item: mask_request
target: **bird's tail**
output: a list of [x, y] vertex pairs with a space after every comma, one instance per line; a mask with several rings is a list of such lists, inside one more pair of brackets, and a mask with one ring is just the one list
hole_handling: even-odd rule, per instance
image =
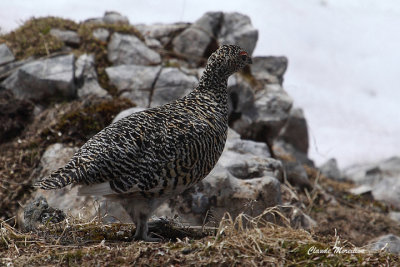
[[32, 186], [40, 188], [45, 190], [58, 189], [62, 188], [74, 182], [77, 182], [78, 180], [76, 169], [75, 171], [70, 169], [61, 168], [56, 171], [52, 173], [48, 176], [41, 180], [36, 183]]

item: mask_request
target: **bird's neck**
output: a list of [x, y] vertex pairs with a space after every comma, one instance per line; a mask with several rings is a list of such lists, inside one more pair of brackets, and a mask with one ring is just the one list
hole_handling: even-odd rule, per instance
[[225, 102], [227, 99], [227, 81], [229, 76], [222, 73], [217, 72], [213, 70], [208, 65], [202, 75], [199, 81], [197, 88], [195, 89], [199, 94], [203, 94], [211, 97], [217, 99], [223, 100]]

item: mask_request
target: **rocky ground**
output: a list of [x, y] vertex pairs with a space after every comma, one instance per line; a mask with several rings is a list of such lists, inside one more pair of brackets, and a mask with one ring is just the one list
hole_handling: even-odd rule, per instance
[[[125, 213], [117, 204], [76, 195], [76, 187], [47, 192], [36, 191], [31, 184], [64, 164], [85, 141], [110, 123], [137, 111], [166, 103], [188, 93], [197, 84], [207, 57], [222, 43], [237, 43], [252, 54], [259, 34], [247, 16], [237, 13], [209, 12], [191, 24], [186, 23], [143, 25], [130, 25], [126, 17], [110, 11], [103, 16], [79, 23], [52, 17], [29, 20], [17, 30], [0, 37], [0, 262], [9, 265], [124, 265], [141, 264], [158, 265], [209, 264], [213, 265], [318, 264], [343, 264], [390, 265], [399, 260], [400, 233], [400, 158], [393, 158], [374, 164], [338, 170], [334, 158], [318, 168], [307, 156], [309, 143], [306, 118], [283, 88], [284, 75], [289, 61], [284, 57], [254, 57], [252, 66], [230, 78], [228, 86], [230, 110], [228, 138], [224, 153], [212, 173], [197, 185], [159, 208], [156, 215], [165, 219], [155, 222], [152, 231], [164, 238], [165, 242], [157, 244], [130, 241], [134, 227]], [[342, 253], [333, 253], [338, 247]]]

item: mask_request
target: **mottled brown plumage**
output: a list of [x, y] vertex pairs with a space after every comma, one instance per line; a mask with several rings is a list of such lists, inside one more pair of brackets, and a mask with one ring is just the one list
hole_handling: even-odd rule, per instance
[[150, 215], [163, 201], [182, 192], [205, 177], [210, 172], [217, 162], [223, 150], [227, 134], [228, 109], [227, 100], [227, 80], [229, 76], [251, 62], [251, 58], [239, 46], [231, 45], [224, 45], [211, 55], [198, 85], [190, 94], [173, 102], [133, 114], [110, 125], [87, 141], [66, 165], [41, 181], [36, 185], [43, 189], [57, 189], [72, 183], [76, 183], [85, 185], [79, 190], [82, 195], [100, 195], [120, 201], [132, 218], [137, 227], [135, 238], [150, 241], [157, 241], [147, 236], [147, 222]]

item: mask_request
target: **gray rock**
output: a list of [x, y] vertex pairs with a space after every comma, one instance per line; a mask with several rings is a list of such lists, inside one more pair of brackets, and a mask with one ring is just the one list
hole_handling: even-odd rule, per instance
[[218, 44], [235, 44], [239, 45], [243, 48], [250, 54], [253, 52], [258, 38], [258, 32], [251, 24], [250, 17], [237, 13], [208, 12], [206, 13], [189, 27], [187, 28], [174, 39], [173, 42], [174, 51], [196, 58], [207, 56], [205, 52], [213, 52], [211, 51], [207, 51], [212, 43], [215, 42], [215, 47]]
[[28, 99], [36, 101], [47, 102], [57, 99], [65, 99], [65, 97], [73, 97], [76, 95], [76, 91], [74, 81], [74, 55], [65, 55], [51, 58], [33, 61], [22, 66], [11, 75], [7, 79], [3, 81], [1, 85], [6, 88], [11, 90], [18, 99]]
[[175, 23], [173, 24], [159, 24], [145, 25], [143, 24], [135, 25], [135, 28], [146, 38], [153, 39], [157, 40], [164, 46], [171, 42], [171, 39], [180, 33], [184, 30], [189, 27], [190, 24], [186, 23]]
[[126, 16], [122, 16], [120, 13], [113, 11], [106, 11], [102, 19], [104, 23], [109, 24], [129, 24], [129, 20]]
[[134, 25], [137, 30], [144, 36], [146, 36], [150, 38], [154, 38], [159, 40], [163, 38], [164, 37], [170, 36], [176, 34], [177, 32], [181, 32], [185, 29], [191, 25], [187, 23], [183, 23], [165, 24], [157, 23], [152, 25], [140, 24]]
[[291, 144], [295, 149], [307, 155], [308, 151], [309, 144], [308, 135], [308, 129], [306, 120], [304, 116], [303, 110], [299, 108], [291, 108], [288, 119], [283, 127], [280, 132], [278, 138], [282, 140], [287, 143]]
[[250, 123], [247, 127], [239, 128], [235, 128], [244, 138], [264, 142], [272, 146], [273, 141], [278, 135], [288, 119], [293, 101], [290, 97], [279, 84], [265, 86], [263, 90], [258, 91], [255, 95], [254, 108], [255, 112], [249, 112]]
[[1, 65], [0, 66], [0, 80], [2, 80], [8, 77], [9, 76], [20, 67], [23, 65], [33, 61], [34, 59], [31, 57], [24, 60], [19, 61], [15, 61]]
[[95, 38], [101, 41], [105, 42], [107, 41], [110, 34], [110, 33], [107, 29], [103, 28], [98, 28], [94, 29], [92, 33], [94, 38]]
[[89, 24], [104, 24], [103, 17], [99, 17], [95, 18], [91, 18], [84, 20], [84, 22], [82, 23]]
[[77, 92], [79, 98], [83, 99], [89, 96], [104, 97], [111, 97], [105, 89], [101, 88], [98, 82], [97, 78], [97, 74], [95, 68], [95, 62], [94, 55], [83, 54], [79, 57], [75, 63], [76, 68], [75, 69], [75, 76], [76, 80], [79, 85]]
[[308, 158], [307, 154], [301, 152], [295, 148], [291, 144], [287, 143], [282, 140], [276, 139], [273, 143], [272, 149], [275, 156], [286, 161], [291, 162], [296, 162], [302, 165], [304, 164], [311, 167], [315, 167], [314, 162], [310, 159]]
[[190, 56], [199, 57], [205, 56], [205, 53], [212, 40], [216, 40], [223, 14], [222, 12], [209, 12], [206, 13], [189, 27], [187, 28], [174, 39], [173, 42], [174, 51], [183, 54]]
[[146, 37], [145, 38], [145, 44], [150, 48], [155, 49], [162, 48], [163, 45], [162, 45], [160, 41], [154, 38]]
[[24, 226], [25, 230], [30, 231], [36, 230], [39, 224], [46, 224], [50, 222], [57, 223], [63, 221], [66, 217], [65, 213], [61, 210], [50, 207], [47, 202], [45, 198], [41, 196], [36, 199], [30, 203], [25, 206], [24, 211]]
[[218, 162], [225, 169], [231, 174], [237, 178], [242, 179], [251, 179], [257, 177], [269, 176], [279, 178], [277, 179], [282, 179], [283, 169], [281, 162], [272, 158], [271, 157], [268, 147], [265, 143], [261, 143], [248, 140], [241, 140], [239, 135], [229, 128], [227, 141], [224, 150], [223, 155]]
[[251, 124], [256, 116], [257, 112], [254, 103], [254, 92], [251, 86], [242, 76], [238, 74], [234, 74], [228, 81], [228, 95], [229, 119], [229, 126], [238, 132], [244, 132]]
[[248, 52], [251, 56], [255, 48], [258, 38], [258, 30], [252, 26], [250, 18], [248, 16], [235, 12], [231, 13], [224, 13], [222, 25], [218, 37], [218, 44], [234, 44], [238, 45]]
[[109, 61], [116, 65], [128, 64], [145, 65], [152, 65], [161, 63], [161, 58], [159, 54], [153, 50], [147, 47], [140, 39], [133, 35], [114, 33], [111, 37], [111, 39], [108, 45], [108, 57]]
[[218, 36], [224, 16], [224, 13], [220, 12], [207, 12], [195, 22], [192, 26], [193, 27], [197, 28], [207, 33], [215, 40]]
[[84, 23], [91, 24], [116, 24], [129, 25], [129, 21], [127, 17], [126, 16], [122, 16], [120, 13], [113, 11], [106, 11], [103, 17], [91, 18], [85, 20]]
[[228, 171], [218, 164], [207, 177], [190, 189], [170, 202], [171, 210], [175, 212], [185, 221], [196, 225], [200, 225], [205, 221], [213, 221], [218, 223], [226, 211], [234, 218], [243, 212], [251, 216], [256, 216], [262, 213], [268, 207], [274, 206], [281, 203], [280, 183], [277, 179], [267, 176], [245, 180], [234, 178]]
[[13, 54], [6, 44], [0, 44], [0, 65], [2, 65], [11, 62], [15, 60], [15, 58]]
[[80, 38], [78, 34], [74, 31], [66, 30], [62, 30], [53, 28], [53, 29], [50, 30], [50, 34], [58, 38], [65, 43], [69, 44], [78, 45], [79, 45], [80, 41]]
[[312, 187], [310, 181], [309, 181], [307, 173], [302, 164], [296, 161], [283, 161], [284, 171], [285, 169], [285, 175], [290, 184], [294, 186], [298, 187], [301, 189], [307, 188], [308, 190], [312, 189]]
[[400, 157], [393, 157], [374, 164], [357, 165], [347, 168], [343, 171], [345, 179], [353, 182], [360, 186], [359, 188], [353, 189], [352, 193], [360, 191], [363, 188], [370, 189], [374, 198], [383, 201], [388, 204], [400, 208]]
[[338, 167], [338, 165], [336, 159], [332, 158], [330, 159], [322, 165], [319, 168], [322, 174], [331, 179], [339, 181], [342, 180], [341, 173]]
[[355, 195], [364, 195], [368, 194], [371, 195], [373, 187], [370, 185], [363, 185], [353, 188], [350, 189], [350, 193], [351, 193]]
[[392, 177], [386, 177], [372, 187], [372, 194], [374, 198], [374, 199], [382, 201], [388, 204], [393, 206], [398, 209], [400, 209], [400, 174], [396, 175], [398, 176]]
[[270, 83], [277, 83], [282, 84], [283, 80], [283, 76], [286, 71], [288, 64], [288, 59], [283, 56], [278, 57], [272, 56], [267, 56], [265, 57], [253, 57], [253, 64], [250, 66], [252, 74], [256, 79]]
[[53, 171], [59, 168], [64, 166], [73, 155], [79, 148], [73, 147], [68, 147], [60, 143], [56, 143], [51, 145], [46, 149], [41, 158], [40, 163], [41, 169], [39, 177], [41, 179], [48, 175]]
[[377, 163], [363, 164], [359, 164], [348, 167], [343, 170], [343, 175], [345, 180], [353, 182], [357, 184], [370, 184], [372, 185], [378, 183], [386, 177], [395, 177], [400, 175], [400, 157], [394, 157], [387, 159]]
[[292, 227], [296, 229], [304, 229], [308, 231], [312, 230], [313, 228], [317, 226], [317, 222], [310, 217], [310, 216], [306, 214], [298, 208], [294, 206], [284, 206], [283, 209], [288, 216], [287, 216], [290, 220], [291, 227]]
[[177, 68], [166, 67], [168, 68], [163, 68], [155, 84], [151, 100], [150, 106], [152, 107], [161, 105], [170, 102], [183, 96], [191, 92], [198, 82], [196, 77], [194, 76], [187, 75], [181, 71]]
[[116, 86], [122, 97], [128, 98], [135, 102], [138, 106], [143, 107], [148, 107], [150, 104], [150, 94], [154, 87], [155, 82], [161, 71], [161, 66], [150, 66], [128, 65], [121, 65], [119, 66], [106, 68], [106, 72], [109, 78], [112, 85]]
[[400, 226], [400, 212], [398, 211], [390, 211], [389, 214], [389, 218], [393, 220], [394, 221], [396, 221]]
[[189, 27], [178, 36], [174, 39], [173, 43], [174, 51], [181, 54], [186, 55], [190, 60], [195, 61], [204, 56], [206, 49], [211, 42], [211, 38], [209, 34], [197, 28], [193, 27]]
[[395, 254], [400, 254], [400, 237], [397, 236], [392, 234], [388, 234], [375, 239], [371, 241], [369, 245], [367, 246], [370, 250], [374, 251], [378, 251], [382, 250]]

